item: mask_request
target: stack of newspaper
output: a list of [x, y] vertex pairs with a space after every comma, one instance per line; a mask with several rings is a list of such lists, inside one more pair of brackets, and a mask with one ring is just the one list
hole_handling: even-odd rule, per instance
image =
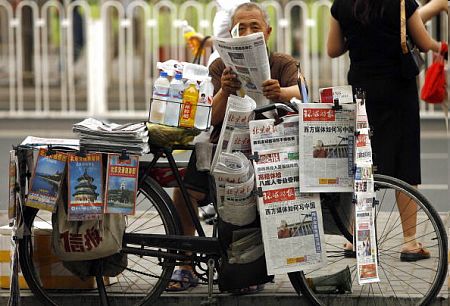
[[144, 123], [129, 123], [121, 125], [113, 123], [106, 123], [93, 118], [88, 118], [80, 122], [73, 125], [73, 130], [75, 133], [79, 133], [80, 147], [90, 151], [112, 153], [119, 153], [125, 150], [129, 153], [141, 155], [149, 152], [148, 138], [148, 132]]

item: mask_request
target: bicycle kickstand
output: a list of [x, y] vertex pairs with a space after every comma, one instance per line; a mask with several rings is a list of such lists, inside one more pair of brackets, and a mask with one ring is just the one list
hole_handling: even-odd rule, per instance
[[218, 306], [216, 298], [213, 298], [212, 294], [213, 294], [214, 271], [214, 269], [215, 264], [214, 259], [210, 258], [209, 258], [207, 263], [208, 267], [208, 298], [206, 301], [202, 301], [200, 305], [203, 306]]

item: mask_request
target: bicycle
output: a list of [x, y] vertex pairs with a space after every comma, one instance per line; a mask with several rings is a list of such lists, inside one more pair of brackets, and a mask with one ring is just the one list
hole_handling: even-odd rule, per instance
[[[321, 194], [325, 225], [333, 222], [335, 226], [325, 230], [327, 235], [325, 246], [329, 264], [322, 269], [289, 273], [290, 280], [297, 293], [304, 296], [315, 305], [337, 305], [349, 296], [356, 297], [358, 304], [365, 305], [367, 301], [376, 304], [386, 303], [381, 298], [389, 296], [399, 304], [414, 305], [426, 305], [435, 298], [442, 286], [447, 272], [447, 239], [445, 229], [439, 216], [425, 197], [418, 191], [402, 181], [384, 175], [374, 175], [378, 202], [375, 204], [377, 239], [381, 283], [358, 286], [356, 274], [356, 261], [343, 248], [344, 241], [353, 241], [351, 230], [352, 210], [351, 194]], [[166, 157], [186, 201], [190, 203], [172, 152], [176, 149], [192, 149], [192, 147], [164, 147], [152, 146], [153, 159], [149, 162], [141, 162], [137, 202], [137, 215], [129, 222], [124, 235], [122, 252], [127, 254], [129, 264], [122, 273], [108, 285], [104, 284], [102, 275], [95, 275], [99, 294], [102, 305], [149, 305], [157, 300], [168, 284], [175, 266], [187, 263], [192, 264], [198, 277], [209, 286], [208, 304], [213, 305], [212, 286], [220, 280], [221, 274], [213, 275], [228, 257], [215, 230], [212, 237], [207, 237], [194, 210], [189, 206], [190, 214], [199, 236], [193, 237], [183, 236], [178, 215], [170, 198], [164, 190], [149, 174], [151, 169], [157, 166], [160, 157]], [[43, 305], [58, 305], [58, 297], [63, 294], [81, 293], [85, 294], [94, 293], [95, 289], [83, 290], [54, 290], [45, 288], [39, 273], [45, 263], [38, 262], [34, 254], [33, 239], [40, 226], [38, 221], [45, 222], [51, 220], [50, 213], [24, 206], [23, 219], [26, 231], [19, 243], [19, 256], [23, 274], [32, 292]], [[396, 238], [403, 237], [395, 197], [395, 192], [404, 194], [414, 200], [418, 207], [417, 237], [432, 253], [432, 258], [419, 262], [399, 262], [398, 250], [401, 246]], [[30, 170], [27, 165], [25, 156], [28, 149], [18, 146], [17, 151], [19, 165], [20, 189], [24, 197]], [[414, 288], [407, 277], [420, 276], [420, 288]], [[406, 297], [397, 294], [400, 285], [408, 288]], [[330, 287], [329, 276], [333, 274], [340, 281]], [[316, 289], [325, 285], [333, 289], [325, 292]], [[346, 285], [340, 286], [342, 276]], [[349, 278], [342, 273], [349, 273]]]

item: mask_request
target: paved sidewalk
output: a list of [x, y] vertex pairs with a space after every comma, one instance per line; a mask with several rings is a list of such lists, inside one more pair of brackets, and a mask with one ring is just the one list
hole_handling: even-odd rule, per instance
[[[257, 294], [242, 296], [237, 296], [226, 293], [219, 293], [217, 287], [215, 287], [214, 294], [218, 305], [254, 306], [259, 305], [263, 306], [268, 305], [272, 306], [297, 305], [307, 305], [310, 303], [303, 297], [299, 297], [295, 292], [287, 276], [288, 275], [276, 275], [274, 282], [266, 285], [265, 290]], [[159, 299], [157, 303], [151, 304], [157, 306], [183, 305], [190, 306], [199, 305], [207, 299], [207, 285], [201, 285], [185, 292], [177, 293], [164, 293]], [[338, 297], [333, 301], [333, 305], [391, 305], [399, 306], [398, 301], [387, 297], [383, 297], [366, 299], [358, 297], [358, 293], [355, 289], [352, 295], [346, 295], [342, 297]], [[82, 296], [78, 295], [65, 295], [59, 301], [60, 305], [68, 306], [77, 305], [89, 306], [90, 305], [96, 306], [100, 305], [97, 296], [87, 294]], [[442, 289], [437, 300], [431, 304], [440, 306], [449, 305], [449, 288], [446, 283]], [[22, 305], [39, 305], [29, 290], [21, 290]], [[0, 291], [0, 305], [6, 305], [9, 295], [9, 291], [4, 289]], [[410, 296], [407, 285], [404, 289], [400, 288], [396, 289], [399, 295]], [[111, 305], [123, 306], [126, 305], [120, 298], [114, 299], [111, 300]], [[450, 227], [450, 222], [448, 214], [442, 214], [446, 229]], [[413, 279], [410, 280], [413, 287], [420, 286], [421, 281], [417, 282]], [[420, 269], [417, 271], [409, 271], [409, 275], [418, 275]], [[400, 266], [401, 262], [396, 259], [395, 264]]]

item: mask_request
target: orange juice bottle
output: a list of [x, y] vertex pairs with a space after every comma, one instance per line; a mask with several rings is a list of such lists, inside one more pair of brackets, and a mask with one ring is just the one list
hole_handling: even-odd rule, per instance
[[184, 91], [183, 96], [183, 101], [182, 106], [179, 123], [179, 126], [191, 128], [194, 127], [195, 117], [199, 92], [197, 85], [195, 81], [189, 81], [187, 87]]

